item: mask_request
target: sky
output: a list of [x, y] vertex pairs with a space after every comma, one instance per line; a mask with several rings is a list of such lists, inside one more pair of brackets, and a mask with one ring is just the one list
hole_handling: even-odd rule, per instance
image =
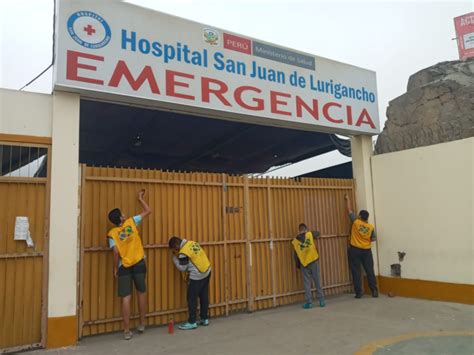
[[[282, 0], [241, 0], [237, 1], [175, 0], [133, 0], [128, 2], [228, 30], [248, 36], [376, 71], [381, 128], [385, 122], [387, 103], [405, 92], [408, 78], [411, 74], [439, 62], [458, 59], [457, 45], [455, 39], [453, 18], [474, 10], [474, 0], [458, 1], [454, 0], [440, 1], [394, 1]], [[52, 56], [53, 0], [0, 0], [0, 87], [18, 90], [51, 64]], [[272, 175], [295, 175], [347, 161], [337, 151], [275, 171]], [[50, 93], [52, 89], [52, 69], [23, 90]]]

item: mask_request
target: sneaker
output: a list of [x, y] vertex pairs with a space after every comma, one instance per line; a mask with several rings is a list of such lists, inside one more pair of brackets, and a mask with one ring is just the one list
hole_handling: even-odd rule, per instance
[[145, 325], [141, 324], [137, 326], [137, 330], [139, 333], [143, 333], [145, 330]]
[[304, 309], [309, 309], [313, 308], [313, 304], [311, 303], [305, 303], [303, 306]]
[[372, 291], [372, 297], [376, 298], [379, 297], [378, 291], [374, 291], [373, 293]]
[[124, 332], [123, 336], [124, 340], [129, 340], [133, 337], [133, 333], [130, 331], [124, 331]]
[[197, 327], [197, 323], [191, 323], [187, 322], [183, 324], [178, 327], [181, 330], [189, 330], [196, 329]]
[[362, 294], [357, 294], [356, 293], [355, 298], [358, 299], [362, 298]]
[[319, 303], [320, 307], [325, 307], [326, 305], [325, 300], [320, 300]]
[[198, 323], [199, 326], [208, 326], [209, 324], [209, 320], [207, 319], [201, 319]]

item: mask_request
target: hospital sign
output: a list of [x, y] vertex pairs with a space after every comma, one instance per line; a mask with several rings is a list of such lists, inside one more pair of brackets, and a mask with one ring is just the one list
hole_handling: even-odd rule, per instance
[[254, 123], [328, 132], [364, 134], [378, 134], [380, 129], [379, 123], [375, 72], [265, 42], [217, 28], [121, 2], [73, 0], [59, 1], [57, 11], [54, 80], [55, 90], [78, 92], [85, 97], [135, 104], [141, 104], [219, 118], [244, 121]]

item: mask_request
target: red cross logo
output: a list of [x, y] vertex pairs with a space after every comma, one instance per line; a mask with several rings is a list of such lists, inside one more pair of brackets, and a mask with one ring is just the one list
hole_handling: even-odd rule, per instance
[[97, 31], [89, 24], [87, 26], [82, 29], [90, 36]]

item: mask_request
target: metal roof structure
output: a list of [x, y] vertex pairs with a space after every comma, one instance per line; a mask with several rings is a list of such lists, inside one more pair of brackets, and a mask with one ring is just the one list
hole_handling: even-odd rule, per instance
[[82, 99], [80, 110], [80, 163], [97, 166], [134, 167], [168, 170], [222, 172], [231, 174], [262, 173], [272, 167], [296, 162], [334, 150], [344, 145], [344, 141], [331, 134], [298, 130], [207, 118], [174, 112]]

